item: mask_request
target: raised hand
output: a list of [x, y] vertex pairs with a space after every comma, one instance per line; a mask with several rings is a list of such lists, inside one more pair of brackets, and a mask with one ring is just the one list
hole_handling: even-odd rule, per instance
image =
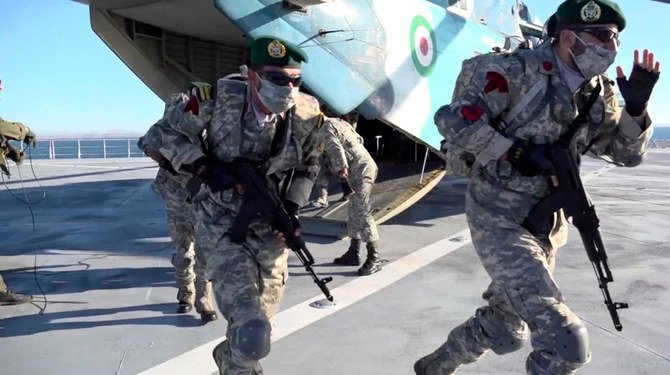
[[660, 62], [655, 61], [654, 54], [645, 49], [641, 61], [640, 58], [640, 52], [636, 49], [634, 52], [634, 65], [629, 78], [626, 78], [622, 67], [617, 67], [617, 84], [626, 104], [626, 111], [632, 116], [640, 116], [645, 112], [649, 99], [654, 87], [660, 76]]

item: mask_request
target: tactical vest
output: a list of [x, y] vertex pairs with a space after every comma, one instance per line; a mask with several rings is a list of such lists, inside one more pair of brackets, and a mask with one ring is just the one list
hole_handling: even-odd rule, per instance
[[[278, 147], [264, 164], [268, 175], [292, 169], [301, 167], [306, 159], [311, 157], [318, 158], [318, 147], [312, 147], [311, 154], [307, 154], [305, 150], [312, 143], [322, 143], [320, 139], [313, 139], [321, 136], [320, 131], [313, 131], [321, 127], [323, 116], [320, 111], [318, 101], [309, 95], [299, 93], [295, 102], [295, 106], [285, 113], [284, 118], [277, 121], [284, 121], [285, 130], [281, 133], [279, 125], [275, 137], [283, 137], [277, 140]], [[245, 110], [251, 104], [247, 102], [247, 83], [224, 78], [217, 81], [217, 95], [213, 114], [206, 133], [205, 144], [209, 153], [224, 162], [230, 162], [237, 158], [246, 156], [241, 148], [244, 138], [241, 127]]]
[[[490, 121], [489, 125], [505, 136], [512, 135], [514, 131], [531, 122], [550, 106], [551, 97], [554, 92], [552, 89], [551, 76], [547, 75], [547, 79], [540, 79], [531, 85], [524, 86], [523, 91], [519, 92], [520, 100], [513, 106], [505, 111], [500, 115]], [[477, 56], [464, 61], [458, 82], [470, 82], [481, 65], [496, 60], [508, 58], [516, 59], [520, 66], [521, 74], [526, 75], [530, 69], [536, 69], [535, 64], [527, 64], [523, 54], [516, 52], [496, 52]], [[446, 149], [445, 153], [447, 168], [456, 176], [465, 177], [469, 176], [475, 166], [475, 156], [452, 145], [443, 145]], [[460, 97], [465, 86], [455, 88], [453, 99]], [[554, 122], [569, 124], [569, 119], [556, 119], [551, 111]], [[597, 81], [593, 79], [592, 86], [598, 81], [604, 86], [603, 77], [597, 77]], [[589, 87], [585, 84], [584, 88]]]

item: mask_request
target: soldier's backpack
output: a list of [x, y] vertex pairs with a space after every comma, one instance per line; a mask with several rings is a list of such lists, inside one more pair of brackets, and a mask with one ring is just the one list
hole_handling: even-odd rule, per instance
[[[546, 102], [546, 100], [539, 101], [535, 100], [538, 96], [542, 96], [546, 97], [548, 85], [548, 80], [538, 80], [524, 95], [520, 101], [513, 107], [499, 116], [491, 120], [490, 126], [491, 126], [503, 135], [507, 132], [510, 132], [531, 119], [529, 118], [519, 119], [518, 116], [524, 110], [528, 113], [527, 108], [533, 101], [538, 108]], [[458, 82], [471, 82], [479, 67], [492, 61], [507, 58], [516, 58], [520, 63], [524, 72], [527, 64], [521, 55], [511, 51], [498, 49], [486, 54], [482, 54], [471, 58], [464, 61], [461, 70], [457, 79]], [[453, 145], [444, 142], [440, 150], [445, 153], [447, 170], [456, 176], [463, 177], [467, 177], [471, 174], [473, 166], [475, 162], [475, 156], [468, 152]], [[467, 84], [455, 87], [452, 99], [460, 97]]]

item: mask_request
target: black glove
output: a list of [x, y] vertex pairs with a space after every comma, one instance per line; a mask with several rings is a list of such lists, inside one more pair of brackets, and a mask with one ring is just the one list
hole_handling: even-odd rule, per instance
[[235, 181], [223, 165], [210, 160], [205, 157], [201, 157], [194, 162], [183, 166], [183, 169], [188, 172], [203, 180], [208, 186], [212, 192], [217, 192], [229, 189], [235, 186]]
[[556, 175], [556, 171], [553, 164], [551, 162], [545, 155], [546, 145], [525, 145], [520, 142], [515, 142], [508, 152], [510, 162], [515, 169], [523, 176], [530, 177], [540, 175], [549, 176]]
[[9, 159], [13, 161], [18, 165], [20, 165], [24, 159], [25, 155], [23, 151], [18, 150], [12, 146], [8, 143], [7, 142], [7, 146], [6, 157]]
[[341, 177], [340, 180], [342, 191], [344, 197], [347, 197], [354, 194], [355, 192], [351, 186], [349, 182], [349, 179], [345, 177]]
[[639, 64], [634, 66], [629, 78], [617, 78], [617, 83], [622, 96], [625, 101], [625, 107], [627, 112], [634, 117], [642, 115], [645, 110], [654, 86], [659, 78], [661, 72], [655, 72], [642, 68]]

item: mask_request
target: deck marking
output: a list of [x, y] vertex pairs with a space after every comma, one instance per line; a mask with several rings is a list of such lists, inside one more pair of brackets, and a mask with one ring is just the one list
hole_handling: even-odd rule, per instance
[[614, 168], [615, 168], [615, 166], [610, 164], [589, 173], [585, 175], [582, 175], [582, 181], [584, 184], [589, 181], [597, 177]]
[[[379, 272], [370, 276], [357, 278], [332, 290], [332, 294], [338, 302], [336, 306], [326, 309], [320, 309], [309, 307], [311, 302], [323, 299], [323, 295], [320, 294], [280, 312], [275, 317], [276, 326], [271, 341], [277, 341], [317, 321], [333, 314], [394, 283], [423, 267], [464, 246], [471, 242], [469, 229], [465, 229], [459, 232], [413, 252], [387, 265]], [[193, 374], [210, 374], [218, 371], [212, 358], [211, 353], [214, 347], [226, 337], [222, 336], [140, 373], [140, 375]]]
[[[273, 343], [317, 321], [333, 314], [394, 283], [423, 267], [460, 248], [471, 243], [469, 228], [464, 230], [415, 251], [387, 265], [379, 272], [370, 276], [357, 278], [332, 290], [332, 294], [338, 302], [336, 306], [326, 309], [319, 309], [308, 306], [313, 302], [324, 298], [320, 294], [280, 312], [275, 316], [276, 327], [272, 337]], [[201, 374], [211, 374], [218, 371], [212, 358], [211, 353], [214, 347], [226, 337], [222, 336], [146, 370], [138, 375]], [[598, 177], [614, 167], [609, 165], [582, 176], [583, 183]]]

